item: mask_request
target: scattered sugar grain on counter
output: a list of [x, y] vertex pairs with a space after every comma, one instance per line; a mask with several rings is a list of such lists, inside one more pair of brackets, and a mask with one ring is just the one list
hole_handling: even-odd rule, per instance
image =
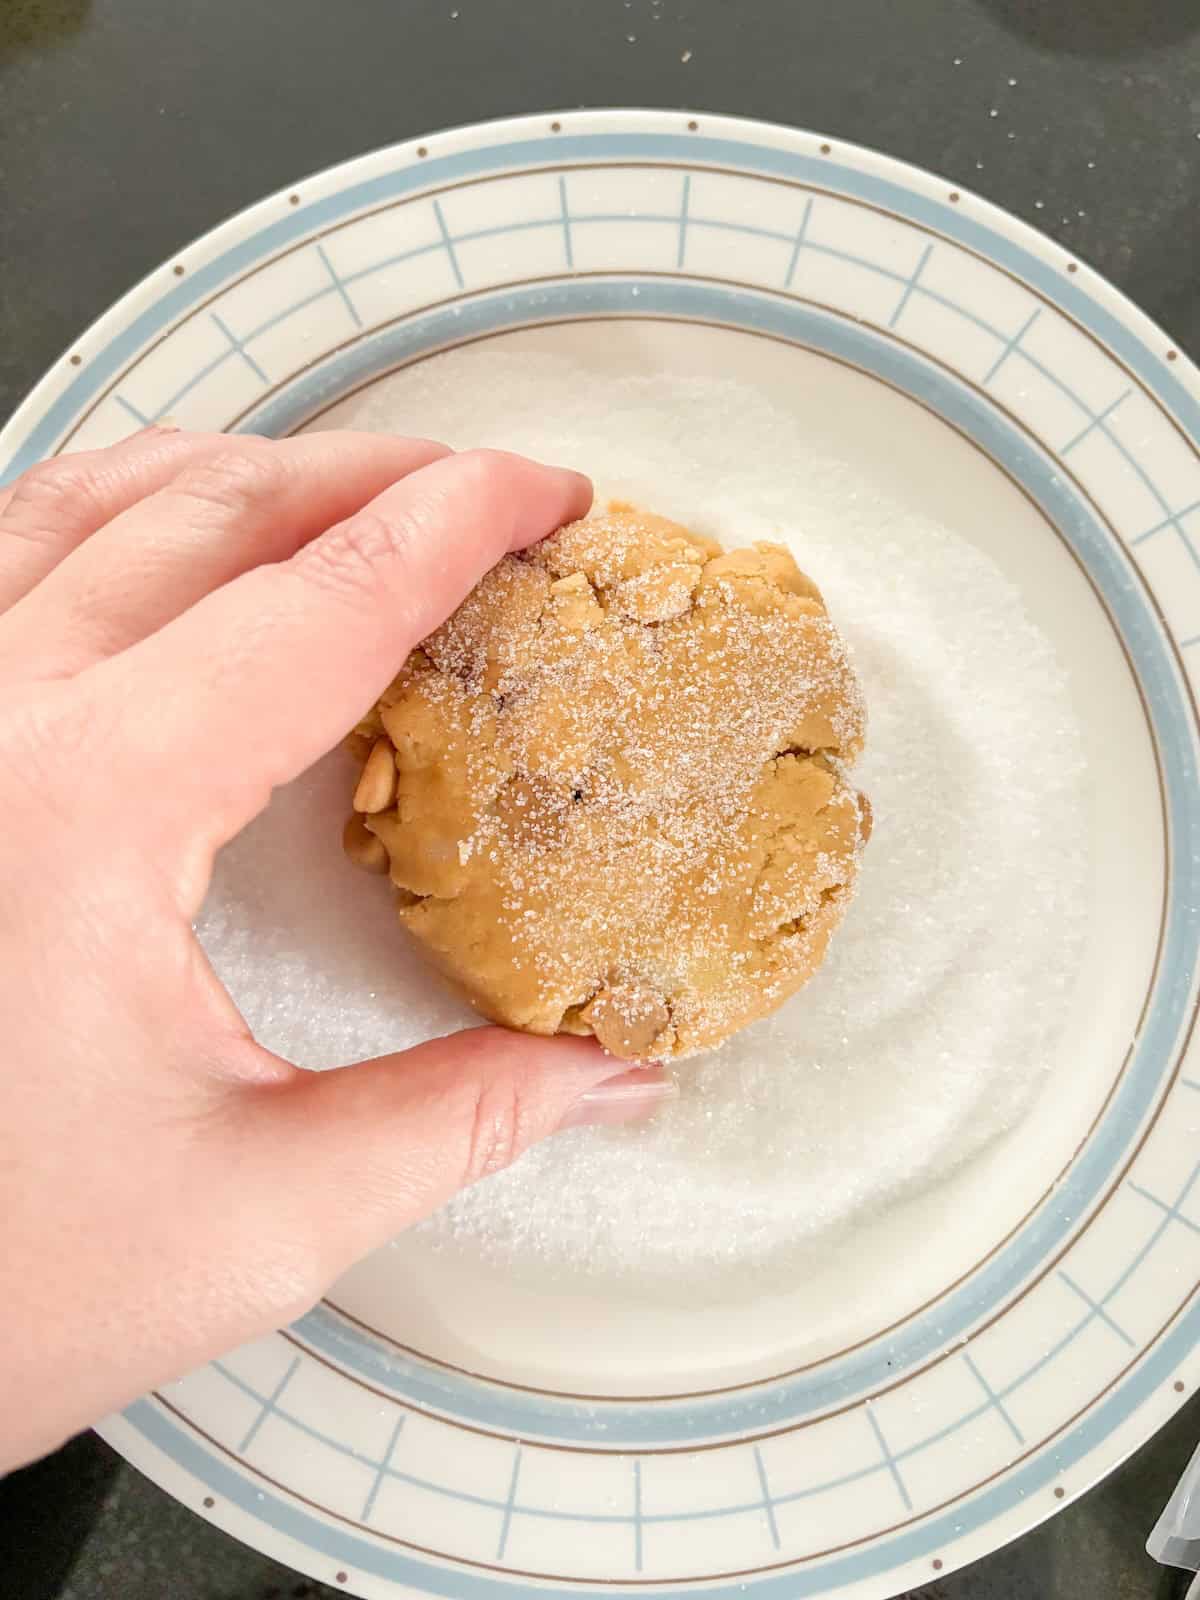
[[[604, 379], [559, 356], [478, 345], [431, 359], [341, 406], [335, 425], [433, 435], [453, 444], [506, 447], [592, 471], [602, 494], [634, 500], [730, 543], [782, 538], [819, 585], [853, 652], [868, 703], [867, 751], [853, 771], [876, 814], [856, 896], [822, 970], [781, 1010], [680, 1069], [681, 1098], [647, 1127], [574, 1131], [551, 1140], [453, 1201], [423, 1227], [426, 1243], [440, 1252], [590, 1283], [620, 1282], [648, 1295], [707, 1297], [784, 1270], [902, 1198], [927, 1188], [1016, 1125], [1038, 1095], [1077, 964], [1087, 897], [1084, 775], [1079, 734], [1065, 677], [1013, 585], [987, 557], [951, 530], [887, 499], [842, 459], [799, 438], [794, 417], [753, 388], [719, 377]], [[320, 1065], [394, 1050], [466, 1019], [410, 957], [388, 900], [343, 866], [337, 837], [350, 779], [342, 767], [301, 780], [222, 859], [200, 932], [263, 1042]]]

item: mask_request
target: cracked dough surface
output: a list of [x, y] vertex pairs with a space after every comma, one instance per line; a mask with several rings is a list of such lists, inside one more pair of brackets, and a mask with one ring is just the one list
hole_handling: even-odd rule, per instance
[[346, 848], [360, 863], [391, 874], [404, 926], [480, 1012], [498, 1022], [535, 1033], [592, 1033], [614, 1054], [630, 1058], [683, 1056], [709, 1047], [777, 1006], [813, 975], [848, 901], [870, 825], [870, 809], [847, 775], [863, 741], [864, 712], [857, 680], [818, 591], [783, 547], [764, 543], [732, 551], [659, 517], [615, 503], [495, 567], [450, 619], [417, 649], [351, 739], [363, 766]]

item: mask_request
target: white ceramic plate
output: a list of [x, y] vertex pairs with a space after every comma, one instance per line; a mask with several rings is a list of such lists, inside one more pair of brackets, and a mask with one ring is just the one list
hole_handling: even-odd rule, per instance
[[1161, 1424], [1200, 1379], [1200, 1066], [1192, 1046], [1200, 914], [1200, 804], [1193, 677], [1200, 652], [1200, 382], [1194, 368], [1118, 293], [1051, 242], [970, 194], [881, 156], [782, 128], [668, 112], [551, 115], [466, 129], [349, 162], [235, 218], [149, 277], [58, 362], [0, 436], [0, 480], [50, 453], [106, 443], [164, 414], [196, 427], [289, 432], [384, 373], [471, 339], [504, 338], [636, 370], [735, 370], [774, 393], [821, 368], [830, 425], [852, 451], [887, 439], [894, 484], [976, 539], [1016, 582], [1068, 668], [1091, 759], [1094, 878], [1083, 970], [1050, 1089], [996, 1173], [994, 1205], [963, 1208], [948, 1190], [912, 1209], [854, 1252], [846, 1298], [816, 1337], [798, 1320], [792, 1288], [688, 1322], [573, 1297], [549, 1304], [500, 1281], [474, 1284], [428, 1262], [414, 1275], [403, 1251], [362, 1265], [304, 1321], [140, 1402], [101, 1431], [152, 1478], [230, 1532], [313, 1575], [364, 1595], [438, 1594], [481, 1600], [610, 1594], [888, 1597], [991, 1551], [1087, 1488]]

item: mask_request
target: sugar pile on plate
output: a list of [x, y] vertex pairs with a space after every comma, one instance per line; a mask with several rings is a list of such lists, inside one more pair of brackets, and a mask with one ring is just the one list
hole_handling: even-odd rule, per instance
[[[729, 542], [782, 538], [820, 586], [857, 659], [869, 710], [867, 752], [855, 772], [876, 814], [857, 896], [822, 970], [794, 1000], [714, 1053], [682, 1065], [680, 1101], [644, 1130], [578, 1131], [554, 1139], [452, 1203], [424, 1226], [428, 1243], [442, 1249], [562, 1274], [679, 1287], [724, 1274], [777, 1269], [965, 1161], [1020, 1121], [1042, 1084], [1081, 947], [1087, 864], [1082, 747], [1064, 674], [1001, 570], [960, 536], [869, 491], [837, 456], [806, 446], [792, 418], [752, 389], [726, 380], [658, 377], [596, 383], [566, 359], [477, 347], [440, 358], [367, 391], [341, 410], [337, 423], [515, 448], [590, 470], [604, 491], [630, 498]], [[291, 789], [223, 855], [201, 923], [202, 937], [260, 1039], [307, 1065], [323, 1065], [395, 1049], [468, 1019], [409, 957], [383, 887], [342, 866], [338, 837], [350, 776], [337, 755]]]

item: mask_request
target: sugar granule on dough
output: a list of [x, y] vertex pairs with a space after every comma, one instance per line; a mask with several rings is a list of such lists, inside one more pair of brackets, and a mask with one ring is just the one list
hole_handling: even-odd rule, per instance
[[[871, 815], [849, 774], [863, 741], [863, 698], [845, 647], [816, 587], [783, 547], [765, 542], [728, 550], [646, 510], [609, 503], [523, 554], [505, 557], [413, 655], [350, 740], [364, 764], [353, 801], [389, 858], [400, 920], [426, 953], [487, 1018], [535, 1033], [593, 1033], [616, 1056], [679, 1058], [713, 1047], [809, 981], [850, 901]], [[377, 871], [350, 824], [346, 853]]]

